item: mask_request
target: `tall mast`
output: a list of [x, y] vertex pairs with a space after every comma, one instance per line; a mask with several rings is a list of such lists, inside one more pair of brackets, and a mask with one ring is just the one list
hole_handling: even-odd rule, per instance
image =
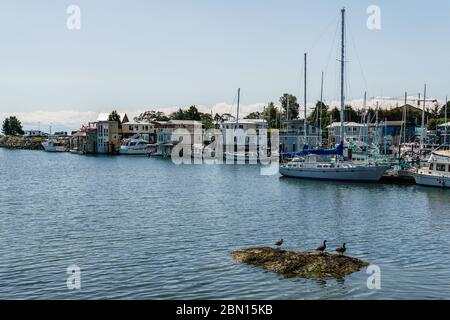
[[378, 147], [379, 145], [379, 103], [377, 100], [376, 107], [376, 140], [375, 142]]
[[[289, 115], [290, 101], [290, 97], [288, 94], [287, 96], [286, 100], [287, 98], [286, 105], [287, 103], [286, 114], [286, 120], [288, 123], [289, 119]], [[286, 122], [286, 126], [288, 125]]]
[[319, 108], [319, 146], [322, 146], [322, 117], [323, 99], [323, 90], [324, 84], [323, 86], [324, 78], [324, 73], [322, 70], [321, 77], [321, 92]]
[[407, 101], [407, 92], [405, 92], [405, 97], [402, 116], [402, 121], [400, 133], [398, 149], [398, 155], [400, 160], [401, 153], [401, 151], [402, 139], [404, 142], [404, 137], [406, 129], [406, 118], [405, 114]]
[[307, 53], [305, 53], [304, 56], [304, 135], [305, 145], [307, 145], [308, 144], [307, 139], [308, 130], [307, 119]]
[[406, 92], [405, 91], [405, 96], [404, 113], [403, 117], [404, 119], [404, 125], [403, 138], [403, 142], [406, 143], [406, 136], [407, 120], [407, 97], [408, 93]]
[[237, 111], [236, 124], [239, 124], [239, 120], [240, 104], [240, 90], [242, 89], [238, 88], [237, 106]]
[[344, 112], [345, 104], [344, 87], [344, 83], [345, 77], [344, 79], [345, 65], [345, 9], [344, 7], [341, 11], [342, 16], [341, 37], [341, 92], [341, 104], [340, 117], [341, 122], [340, 135], [341, 143], [345, 142], [344, 141]]
[[[365, 121], [367, 100], [367, 92], [365, 92], [364, 95], [363, 107], [364, 113], [363, 119], [364, 125], [363, 138], [364, 144], [366, 141], [366, 121]], [[367, 138], [369, 133], [369, 128], [367, 126]], [[368, 142], [367, 144], [367, 149], [368, 147]]]
[[384, 155], [387, 155], [387, 142], [386, 138], [387, 134], [387, 118], [385, 118], [384, 123], [384, 133], [383, 137], [384, 149]]
[[445, 130], [444, 145], [447, 145], [447, 141], [448, 125], [447, 113], [448, 109], [447, 111], [448, 105], [448, 97], [446, 96], [445, 113]]
[[424, 92], [423, 102], [422, 111], [422, 118], [421, 129], [420, 148], [423, 149], [424, 147], [425, 129], [425, 112], [426, 98], [427, 90], [427, 86], [425, 83]]

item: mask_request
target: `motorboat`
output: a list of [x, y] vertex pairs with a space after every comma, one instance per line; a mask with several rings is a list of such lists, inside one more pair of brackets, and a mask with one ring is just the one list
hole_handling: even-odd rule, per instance
[[41, 143], [41, 144], [46, 152], [66, 152], [67, 150], [66, 146], [62, 143], [53, 138], [50, 138], [45, 141]]
[[415, 175], [415, 179], [417, 184], [419, 185], [435, 187], [450, 188], [450, 150], [439, 150], [437, 151], [433, 151], [428, 161], [428, 166], [420, 168]]
[[134, 136], [128, 139], [124, 139], [120, 148], [119, 153], [122, 155], [148, 155], [155, 151], [153, 147], [151, 146], [150, 146], [149, 142], [144, 139], [139, 135], [138, 136]]

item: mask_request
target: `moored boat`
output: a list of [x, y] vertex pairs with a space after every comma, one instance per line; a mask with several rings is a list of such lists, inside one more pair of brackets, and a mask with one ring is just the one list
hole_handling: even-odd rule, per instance
[[148, 155], [155, 151], [150, 145], [149, 142], [144, 139], [139, 135], [135, 136], [134, 136], [129, 139], [125, 139], [122, 144], [120, 148], [119, 153], [122, 155]]
[[49, 139], [41, 143], [45, 151], [48, 152], [66, 152], [67, 150], [66, 146], [63, 144], [52, 138], [49, 138]]
[[415, 179], [417, 184], [419, 185], [435, 187], [450, 188], [450, 150], [441, 150], [439, 151], [434, 151], [428, 161], [428, 166], [423, 168], [419, 169], [415, 175]]
[[389, 168], [389, 166], [385, 164], [379, 164], [376, 162], [366, 162], [340, 161], [338, 156], [334, 161], [325, 160], [320, 157], [313, 155], [309, 155], [304, 158], [295, 158], [294, 160], [280, 165], [280, 174], [290, 177], [306, 179], [324, 180], [345, 181], [370, 182], [376, 182], [380, 181], [384, 174]]

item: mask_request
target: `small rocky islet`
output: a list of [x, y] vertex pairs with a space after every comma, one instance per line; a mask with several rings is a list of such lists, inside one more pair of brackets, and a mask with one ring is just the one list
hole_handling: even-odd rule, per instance
[[325, 252], [294, 252], [268, 247], [263, 247], [259, 248], [251, 248], [234, 251], [230, 254], [236, 262], [254, 266], [288, 277], [315, 278], [323, 279], [330, 278], [342, 279], [351, 274], [360, 271], [364, 268], [368, 267], [369, 263], [358, 259], [342, 255]]

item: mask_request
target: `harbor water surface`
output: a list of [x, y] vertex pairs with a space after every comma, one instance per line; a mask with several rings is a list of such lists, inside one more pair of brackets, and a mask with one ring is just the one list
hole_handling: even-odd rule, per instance
[[[425, 187], [307, 181], [271, 176], [261, 176], [259, 166], [204, 165], [176, 166], [169, 160], [140, 157], [90, 157], [67, 154], [53, 154], [36, 151], [12, 151], [0, 149], [0, 299], [342, 299], [450, 299], [450, 191]], [[346, 241], [348, 249], [347, 254], [367, 261], [381, 268], [381, 290], [369, 290], [367, 286], [368, 273], [364, 270], [339, 281], [332, 279], [319, 280], [287, 278], [233, 261], [229, 252], [242, 248], [272, 245], [281, 238], [285, 239], [287, 249], [299, 251], [312, 250], [327, 238], [332, 250]], [[66, 285], [67, 269], [71, 264], [81, 267], [81, 290], [69, 290]]]

